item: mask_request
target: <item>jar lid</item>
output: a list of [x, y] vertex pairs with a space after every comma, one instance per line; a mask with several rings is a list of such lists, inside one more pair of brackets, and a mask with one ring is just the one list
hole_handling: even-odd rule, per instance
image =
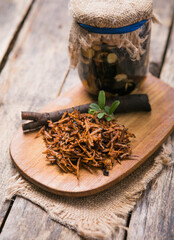
[[152, 0], [70, 0], [70, 8], [73, 16], [76, 22], [96, 27], [103, 28], [118, 28], [130, 25], [152, 17]]

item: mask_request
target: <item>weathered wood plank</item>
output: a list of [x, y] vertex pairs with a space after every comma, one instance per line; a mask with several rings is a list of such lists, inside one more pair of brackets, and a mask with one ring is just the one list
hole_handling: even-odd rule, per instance
[[1, 233], [1, 229], [2, 229], [6, 219], [5, 216], [7, 217], [8, 213], [9, 208], [10, 210], [10, 206], [11, 202], [6, 202], [3, 204], [2, 205], [0, 209], [0, 231]]
[[[142, 199], [138, 203], [134, 211], [133, 211], [129, 227], [128, 240], [137, 240], [141, 239], [142, 240], [148, 239], [161, 240], [170, 240], [174, 239], [174, 167], [172, 166], [169, 168], [165, 168], [162, 173], [158, 178], [156, 182], [150, 185], [149, 189], [145, 193]], [[174, 135], [173, 133], [172, 142], [172, 146], [173, 152], [171, 158], [174, 158]]]
[[[16, 39], [24, 23], [24, 21], [28, 15], [31, 9], [33, 2], [32, 0], [23, 1], [21, 0], [11, 0], [7, 1], [0, 1], [0, 24], [1, 28], [0, 35], [0, 73], [3, 68], [10, 52], [12, 49]], [[2, 223], [2, 222], [7, 210], [9, 207], [9, 203], [5, 203], [0, 210], [0, 227]], [[2, 92], [2, 84], [1, 86], [1, 94]]]
[[153, 0], [154, 13], [156, 13], [160, 20], [161, 24], [152, 24], [151, 46], [150, 51], [150, 65], [149, 69], [152, 74], [158, 77], [159, 77], [162, 61], [163, 63], [163, 57], [165, 50], [167, 42], [169, 32], [172, 18], [173, 10], [172, 6], [174, 5], [174, 1], [172, 0], [166, 0], [168, 1], [160, 0]]
[[[163, 65], [161, 73], [160, 78], [171, 86], [174, 87], [174, 14], [173, 15], [173, 25], [171, 33], [171, 35], [168, 48], [167, 49], [165, 60]], [[174, 8], [172, 9], [174, 10]], [[174, 11], [172, 12], [174, 13]]]
[[31, 0], [25, 0], [27, 1], [19, 0], [10, 0], [8, 1], [0, 1], [0, 24], [1, 28], [0, 35], [0, 71], [2, 68], [9, 52], [11, 47], [13, 47], [9, 45], [12, 44], [14, 39], [19, 31], [19, 27], [20, 29], [23, 22], [23, 18], [24, 19], [33, 1]]
[[[14, 206], [10, 212], [10, 216], [7, 220], [0, 237], [1, 240], [24, 240], [28, 239], [39, 240], [46, 240], [71, 239], [78, 240], [81, 238], [71, 230], [67, 230], [67, 229], [56, 222], [51, 220], [48, 216], [46, 212], [45, 212], [39, 207], [35, 205], [30, 202], [18, 197], [17, 197], [15, 201]], [[70, 238], [65, 238], [65, 236], [70, 236]]]
[[[0, 152], [0, 174], [1, 178], [0, 205], [1, 212], [0, 216], [2, 220], [5, 213], [3, 201], [8, 178], [12, 175], [13, 170], [13, 166], [8, 164], [11, 160], [9, 154], [9, 146], [12, 136], [20, 125], [20, 110], [37, 110], [54, 98], [55, 98], [57, 92], [68, 65], [68, 59], [67, 46], [69, 30], [71, 19], [68, 13], [68, 1], [60, 0], [59, 3], [55, 0], [49, 1], [37, 0], [33, 6], [30, 14], [26, 20], [24, 25], [19, 35], [14, 48], [10, 55], [7, 63], [1, 73], [0, 80], [0, 118], [4, 120], [0, 122], [0, 129], [1, 133], [0, 140], [1, 145]], [[21, 219], [15, 216], [17, 222], [22, 224]], [[25, 231], [31, 231], [29, 226]], [[22, 199], [24, 206], [26, 201]], [[34, 209], [33, 212], [34, 217]]]
[[[133, 212], [130, 223], [129, 228], [128, 240], [151, 239], [163, 240], [167, 240], [174, 239], [174, 168], [173, 166], [169, 168], [166, 168], [158, 178], [155, 184], [151, 184], [149, 189], [145, 193], [144, 197], [139, 201], [136, 208]], [[170, 85], [174, 86], [174, 40], [174, 26], [173, 28], [166, 56], [162, 70], [161, 75], [161, 79]], [[172, 150], [171, 161], [174, 161], [174, 132], [171, 138], [172, 144]]]
[[[67, 6], [67, 1], [57, 4], [57, 1], [47, 1], [44, 5], [44, 1], [38, 1], [34, 6], [34, 10], [28, 21], [26, 21], [25, 26], [16, 44], [14, 53], [10, 55], [8, 64], [0, 80], [0, 103], [3, 104], [3, 98], [8, 94], [8, 95], [22, 91], [21, 95], [16, 94], [16, 100], [18, 99], [30, 97], [30, 101], [25, 101], [29, 104], [25, 106], [29, 108], [30, 103], [34, 109], [34, 106], [39, 107], [50, 100], [54, 97], [61, 83], [61, 81], [68, 64], [67, 44], [70, 21], [70, 17], [68, 15], [66, 23], [63, 22], [65, 10], [61, 11], [63, 7], [68, 11]], [[41, 100], [38, 96], [33, 104], [31, 99], [40, 94]], [[13, 83], [15, 85], [11, 87]]]

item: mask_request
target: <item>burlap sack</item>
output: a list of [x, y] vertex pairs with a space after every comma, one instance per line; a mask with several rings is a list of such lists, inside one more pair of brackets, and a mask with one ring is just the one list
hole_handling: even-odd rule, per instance
[[88, 25], [101, 28], [118, 28], [126, 26], [148, 19], [149, 21], [149, 34], [150, 36], [151, 20], [157, 21], [152, 11], [152, 0], [111, 0], [71, 0], [69, 6], [73, 17], [73, 21], [70, 33], [69, 42], [70, 67], [75, 68], [78, 64], [81, 45], [84, 49], [90, 47], [93, 42], [101, 42], [105, 41], [109, 44], [115, 45], [119, 48], [124, 47], [129, 54], [132, 60], [139, 60], [141, 55], [145, 52], [142, 46], [144, 42], [148, 38], [140, 38], [139, 34], [142, 30], [143, 26], [135, 31], [122, 34], [98, 34], [89, 32], [78, 25], [78, 23], [82, 23]]

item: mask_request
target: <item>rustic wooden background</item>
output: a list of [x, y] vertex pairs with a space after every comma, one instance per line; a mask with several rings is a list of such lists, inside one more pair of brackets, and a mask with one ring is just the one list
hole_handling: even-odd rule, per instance
[[[20, 110], [38, 110], [57, 96], [70, 88], [78, 82], [77, 73], [73, 71], [67, 72], [68, 68], [68, 54], [67, 50], [68, 36], [71, 23], [71, 17], [68, 11], [68, 0], [5, 0], [0, 0], [0, 113], [0, 175], [5, 174], [6, 168], [4, 163], [11, 161], [8, 150], [11, 139], [17, 129], [20, 125]], [[121, 231], [119, 235], [111, 240], [141, 240], [146, 239], [167, 240], [174, 239], [174, 170], [172, 165], [170, 168], [165, 168], [156, 181], [150, 184], [147, 190], [138, 202], [133, 212], [132, 211], [124, 224], [129, 228], [129, 232]], [[82, 239], [74, 232], [49, 219], [48, 215], [39, 207], [28, 201], [22, 198], [14, 197], [11, 202], [6, 202], [0, 210], [0, 239], [7, 240], [21, 240], [25, 239], [41, 240]], [[169, 85], [174, 86], [174, 29], [173, 24], [174, 0], [154, 0], [154, 10], [160, 17], [162, 25], [153, 25], [150, 62], [150, 72], [168, 83]], [[171, 158], [174, 158], [174, 134], [167, 139], [173, 143], [172, 148], [173, 152]], [[0, 202], [5, 197], [0, 193]]]

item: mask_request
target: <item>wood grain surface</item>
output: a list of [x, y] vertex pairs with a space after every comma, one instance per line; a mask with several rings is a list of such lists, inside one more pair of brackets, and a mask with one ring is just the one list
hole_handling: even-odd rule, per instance
[[[20, 31], [24, 24], [25, 20], [29, 14], [33, 1], [29, 0], [24, 1], [22, 0], [9, 0], [7, 1], [0, 1], [0, 73], [1, 73], [3, 69], [14, 46], [16, 40]], [[4, 139], [7, 133], [1, 133], [0, 142], [2, 139], [0, 150], [1, 159], [0, 162], [0, 175], [3, 177], [6, 173], [4, 166], [4, 159], [7, 158], [8, 160], [8, 154], [7, 145], [10, 143], [6, 143], [11, 139]], [[4, 112], [2, 105], [3, 105], [3, 99], [4, 93], [8, 90], [9, 86], [9, 79], [3, 80], [0, 75], [0, 112], [1, 117], [0, 124], [0, 129], [2, 132], [2, 120], [5, 116], [2, 117], [1, 113]], [[3, 223], [3, 219], [9, 207], [9, 203], [2, 203], [2, 199], [4, 198], [3, 194], [0, 190], [0, 228]]]
[[154, 12], [157, 16], [160, 22], [160, 24], [153, 23], [152, 26], [151, 42], [150, 49], [150, 72], [155, 76], [159, 77], [161, 69], [165, 55], [166, 48], [167, 48], [169, 33], [172, 22], [172, 18], [174, 1], [172, 0], [166, 0], [168, 1], [160, 0], [153, 0], [153, 4]]
[[[128, 240], [132, 240], [133, 239], [137, 240], [141, 239], [143, 240], [147, 239], [162, 240], [174, 240], [174, 200], [173, 196], [174, 188], [174, 167], [172, 166], [164, 169], [157, 180], [150, 185], [147, 192], [145, 192], [143, 197], [141, 201], [139, 201], [132, 215], [129, 227], [128, 236]], [[174, 133], [173, 136], [168, 138], [168, 142], [172, 142], [172, 156], [174, 153]]]
[[20, 0], [10, 0], [8, 1], [0, 1], [0, 24], [1, 28], [0, 35], [0, 71], [2, 70], [3, 66], [4, 65], [10, 49], [14, 43], [14, 41], [17, 36], [18, 32], [19, 32], [21, 27], [33, 1], [31, 0], [24, 0], [26, 1]]
[[[142, 112], [118, 115], [118, 121], [127, 127], [136, 135], [136, 139], [132, 143], [133, 154], [139, 157], [135, 160], [124, 160], [121, 165], [117, 164], [114, 166], [108, 177], [104, 176], [101, 170], [96, 170], [93, 175], [84, 169], [81, 169], [80, 180], [78, 181], [75, 175], [68, 173], [62, 173], [56, 165], [52, 166], [48, 165], [44, 154], [41, 153], [45, 150], [45, 145], [41, 136], [35, 139], [36, 133], [30, 133], [24, 134], [21, 128], [14, 137], [10, 146], [10, 153], [15, 164], [23, 176], [33, 183], [50, 192], [62, 195], [78, 197], [79, 196], [87, 196], [101, 191], [111, 186], [125, 177], [143, 163], [151, 154], [155, 152], [172, 130], [174, 125], [174, 113], [173, 109], [174, 103], [174, 90], [164, 83], [150, 74], [139, 90], [139, 92], [148, 93], [153, 112], [147, 113]], [[81, 85], [71, 90], [55, 100], [41, 111], [53, 111], [63, 107], [66, 108], [93, 101]]]
[[[52, 240], [56, 240], [60, 238], [62, 234], [61, 232], [64, 232], [66, 228], [62, 226], [58, 227], [56, 222], [52, 222], [52, 220], [48, 218], [47, 213], [43, 211], [40, 207], [34, 205], [27, 201], [23, 204], [23, 199], [18, 197], [15, 201], [15, 208], [12, 209], [11, 214], [12, 218], [10, 217], [8, 218], [6, 226], [4, 229], [5, 230], [0, 237], [0, 239], [7, 239], [5, 240], [11, 239], [16, 240], [20, 239], [33, 240], [45, 240], [47, 239]], [[21, 224], [18, 220], [16, 223], [16, 217], [17, 215], [24, 224]], [[28, 227], [30, 227], [30, 231], [26, 231]], [[33, 210], [35, 214], [33, 219]], [[11, 225], [15, 225], [15, 227], [11, 227]], [[33, 207], [27, 207], [31, 205]], [[20, 231], [20, 235], [19, 237], [19, 233]], [[15, 230], [18, 229], [18, 231]]]

